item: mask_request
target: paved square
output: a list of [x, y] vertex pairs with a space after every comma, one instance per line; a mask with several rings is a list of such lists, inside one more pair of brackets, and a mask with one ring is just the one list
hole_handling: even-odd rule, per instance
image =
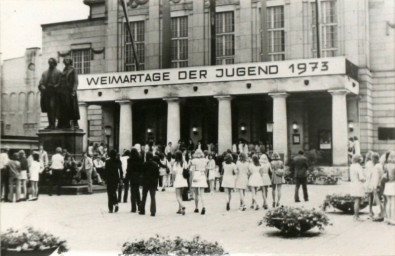
[[[186, 202], [186, 216], [175, 214], [178, 208], [173, 188], [163, 192], [157, 192], [157, 217], [150, 217], [148, 203], [146, 207], [147, 215], [143, 216], [130, 213], [130, 203], [121, 203], [119, 212], [115, 214], [109, 214], [107, 208], [107, 193], [102, 193], [90, 195], [70, 196], [53, 196], [41, 195], [39, 200], [35, 202], [7, 203], [1, 205], [1, 229], [30, 225], [45, 231], [49, 231], [67, 240], [70, 250], [66, 255], [92, 255], [93, 252], [108, 255], [118, 255], [124, 242], [159, 234], [172, 237], [179, 236], [190, 239], [194, 235], [199, 234], [204, 240], [217, 241], [231, 254], [240, 254], [269, 255], [303, 254], [318, 255], [326, 254], [337, 255], [393, 255], [395, 251], [395, 227], [382, 223], [377, 223], [366, 220], [362, 222], [354, 222], [351, 215], [345, 215], [329, 210], [328, 215], [333, 225], [327, 227], [325, 231], [320, 234], [315, 227], [306, 237], [296, 238], [281, 238], [275, 228], [257, 226], [258, 221], [264, 216], [265, 210], [254, 211], [249, 209], [245, 212], [238, 211], [239, 198], [237, 193], [233, 193], [231, 211], [227, 212], [225, 208], [226, 197], [224, 193], [206, 194], [206, 203], [207, 215], [203, 216], [193, 213], [194, 207], [194, 202]], [[346, 183], [334, 186], [327, 186], [309, 185], [310, 202], [297, 204], [307, 208], [318, 207], [324, 199], [326, 194], [337, 193], [346, 190]], [[284, 185], [282, 204], [287, 205], [296, 205], [293, 201], [294, 185]], [[251, 202], [251, 195], [247, 192], [247, 202]], [[365, 210], [362, 219], [366, 219], [367, 215]]]

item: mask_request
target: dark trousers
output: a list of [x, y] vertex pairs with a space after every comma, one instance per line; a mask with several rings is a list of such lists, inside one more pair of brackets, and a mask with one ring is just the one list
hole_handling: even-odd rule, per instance
[[49, 190], [49, 195], [52, 195], [52, 193], [54, 185], [57, 187], [57, 194], [60, 195], [61, 195], [61, 188], [63, 176], [63, 171], [62, 169], [58, 169], [56, 170], [52, 170], [52, 174], [50, 179]]
[[295, 201], [299, 201], [299, 187], [302, 185], [304, 200], [307, 201], [308, 201], [307, 181], [307, 178], [305, 177], [301, 178], [297, 177], [295, 179], [296, 184], [295, 189]]
[[145, 207], [148, 191], [150, 194], [151, 202], [150, 209], [151, 215], [155, 215], [156, 213], [156, 200], [155, 202], [156, 187], [150, 187], [144, 186], [143, 188], [143, 192], [141, 205], [140, 212], [145, 213]]
[[114, 205], [116, 205], [118, 203], [116, 191], [117, 191], [118, 184], [107, 184], [107, 188], [108, 202], [108, 207], [110, 212], [114, 211], [113, 210]]
[[[1, 178], [0, 195], [2, 200], [6, 201], [8, 200], [9, 188], [9, 173], [7, 169], [6, 168], [2, 168], [4, 169], [1, 169]], [[4, 189], [4, 193], [3, 191]]]
[[140, 210], [141, 198], [140, 194], [139, 185], [134, 184], [133, 186], [131, 183], [130, 188], [131, 186], [131, 211], [133, 212], [137, 212], [135, 211]]
[[[123, 184], [118, 186], [118, 202], [121, 202], [123, 198], [124, 203], [125, 202], [127, 202], [128, 193], [129, 189], [129, 181], [128, 181], [125, 179], [123, 183]], [[124, 195], [122, 198], [122, 193], [124, 190]]]

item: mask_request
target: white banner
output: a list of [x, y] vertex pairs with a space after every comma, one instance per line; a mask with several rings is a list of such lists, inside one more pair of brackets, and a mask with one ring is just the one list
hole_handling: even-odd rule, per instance
[[327, 75], [346, 74], [346, 61], [344, 57], [335, 57], [333, 58], [307, 59], [272, 62], [262, 62], [242, 64], [196, 67], [183, 68], [140, 71], [111, 73], [91, 74], [79, 75], [79, 90], [115, 88], [126, 87], [177, 84], [219, 82], [265, 79], [286, 78], [312, 76]]

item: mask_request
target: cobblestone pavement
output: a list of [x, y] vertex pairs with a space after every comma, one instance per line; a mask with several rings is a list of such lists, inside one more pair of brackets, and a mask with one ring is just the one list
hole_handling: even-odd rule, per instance
[[[264, 216], [265, 210], [249, 210], [242, 212], [237, 209], [239, 202], [238, 193], [233, 193], [231, 211], [227, 212], [225, 208], [225, 194], [216, 192], [212, 195], [205, 193], [207, 214], [204, 216], [193, 213], [194, 207], [193, 202], [186, 202], [186, 216], [176, 215], [177, 205], [173, 188], [166, 191], [157, 193], [157, 216], [152, 218], [149, 214], [149, 206], [146, 210], [148, 214], [144, 216], [131, 213], [130, 203], [121, 203], [119, 212], [115, 214], [109, 214], [107, 208], [107, 193], [102, 193], [90, 195], [68, 196], [52, 196], [42, 195], [38, 201], [33, 202], [9, 203], [1, 204], [1, 229], [30, 225], [45, 231], [49, 231], [67, 240], [70, 250], [66, 255], [92, 255], [93, 252], [104, 255], [118, 255], [124, 242], [159, 234], [172, 237], [179, 236], [190, 238], [198, 234], [204, 239], [211, 241], [218, 241], [230, 254], [277, 255], [298, 255], [302, 254], [319, 255], [395, 255], [395, 227], [384, 223], [375, 223], [367, 219], [366, 208], [362, 217], [365, 221], [359, 222], [353, 221], [352, 216], [329, 210], [328, 215], [333, 225], [328, 227], [321, 234], [316, 228], [310, 231], [305, 237], [295, 238], [281, 238], [276, 229], [257, 225], [258, 221]], [[303, 206], [307, 208], [319, 207], [326, 195], [346, 191], [347, 183], [333, 186], [309, 185], [310, 201], [297, 204], [293, 202], [294, 185], [284, 185], [282, 204]], [[251, 194], [247, 193], [247, 202], [251, 202]]]

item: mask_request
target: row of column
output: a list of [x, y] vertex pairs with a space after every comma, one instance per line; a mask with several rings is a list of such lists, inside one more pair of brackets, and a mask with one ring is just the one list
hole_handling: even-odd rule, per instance
[[[348, 135], [346, 94], [349, 92], [345, 90], [331, 90], [332, 100], [332, 137], [333, 159], [333, 165], [347, 165], [348, 161], [347, 155], [348, 145], [347, 147]], [[284, 155], [284, 159], [287, 159], [288, 151], [287, 113], [286, 100], [289, 94], [282, 92], [277, 92], [268, 94], [273, 98], [273, 150]], [[223, 152], [232, 147], [232, 122], [231, 101], [232, 97], [229, 95], [223, 95], [219, 96], [214, 96], [218, 101], [218, 152]], [[124, 149], [129, 149], [133, 147], [132, 137], [132, 127], [132, 101], [128, 100], [121, 100], [116, 102], [120, 104], [119, 145], [120, 152]], [[167, 123], [167, 142], [177, 143], [180, 138], [180, 107], [179, 98], [165, 98], [168, 104]], [[88, 128], [87, 107], [87, 103], [80, 103], [80, 117], [81, 115], [80, 127], [86, 132]], [[84, 135], [83, 148], [87, 148], [87, 135]]]

